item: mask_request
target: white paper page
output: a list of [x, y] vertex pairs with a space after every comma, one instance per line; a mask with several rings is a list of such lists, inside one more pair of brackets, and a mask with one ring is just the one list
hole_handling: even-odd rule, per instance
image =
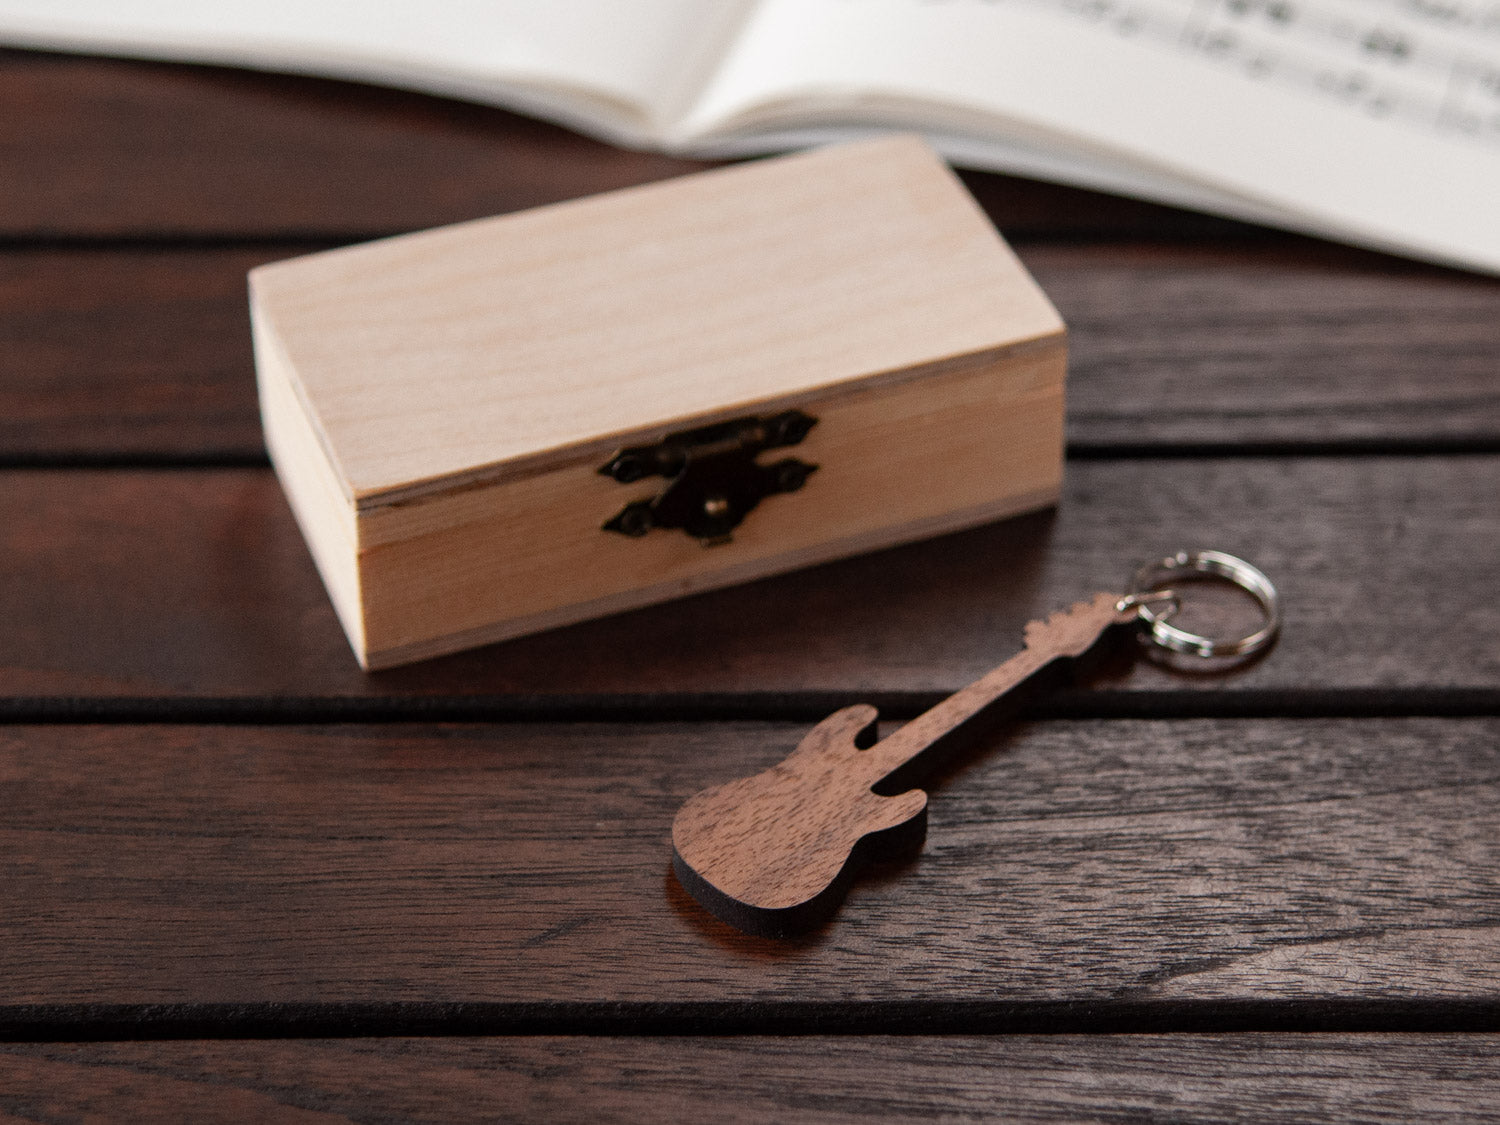
[[997, 134], [1042, 152], [1054, 144], [1089, 161], [1243, 200], [1253, 210], [1285, 214], [1290, 226], [1500, 273], [1500, 0], [957, 0], [764, 0], [688, 120], [684, 133], [836, 122], [923, 121], [978, 138]]
[[691, 87], [700, 83], [745, 13], [739, 0], [632, 0], [616, 4], [587, 0], [373, 0], [0, 0], [0, 43], [212, 63], [361, 79], [570, 116], [575, 124], [642, 142], [658, 137], [661, 119], [678, 115]]
[[[992, 132], [984, 136], [950, 133], [914, 125], [952, 163], [963, 168], [1003, 172], [1040, 180], [1051, 181], [1218, 214], [1250, 222], [1312, 231], [1310, 224], [1299, 224], [1286, 212], [1214, 188], [1125, 163], [1072, 152], [1056, 144], [1041, 149]], [[755, 156], [870, 138], [890, 132], [889, 127], [846, 125], [721, 134], [684, 146], [683, 151], [711, 159]]]

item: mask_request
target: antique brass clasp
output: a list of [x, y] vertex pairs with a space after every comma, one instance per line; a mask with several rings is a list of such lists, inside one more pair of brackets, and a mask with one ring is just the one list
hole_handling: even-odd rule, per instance
[[818, 466], [790, 457], [764, 466], [756, 460], [761, 451], [799, 444], [818, 420], [800, 411], [790, 410], [766, 418], [748, 417], [670, 434], [656, 444], [624, 448], [597, 471], [626, 484], [654, 475], [668, 479], [665, 487], [655, 498], [633, 501], [603, 525], [604, 529], [635, 537], [643, 536], [653, 528], [679, 528], [708, 545], [729, 541], [732, 532], [765, 496], [799, 490]]

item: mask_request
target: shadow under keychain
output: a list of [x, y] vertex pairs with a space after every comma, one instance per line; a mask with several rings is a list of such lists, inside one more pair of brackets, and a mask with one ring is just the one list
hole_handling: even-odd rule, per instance
[[[1207, 550], [1180, 553], [1142, 566], [1124, 593], [1103, 593], [1025, 627], [1025, 648], [1011, 659], [877, 742], [877, 710], [866, 703], [843, 708], [816, 725], [785, 760], [761, 773], [703, 790], [685, 803], [673, 823], [673, 868], [680, 883], [711, 913], [746, 933], [785, 937], [821, 923], [836, 910], [859, 863], [885, 849], [918, 846], [925, 836], [927, 793], [905, 785], [903, 775], [936, 748], [950, 749], [954, 740], [1013, 712], [1022, 686], [1059, 661], [1084, 655], [1108, 634], [1140, 627], [1144, 644], [1201, 658], [1245, 658], [1270, 646], [1280, 629], [1279, 595], [1262, 571], [1233, 555]], [[1181, 604], [1181, 595], [1165, 584], [1174, 579], [1222, 578], [1248, 593], [1260, 605], [1261, 627], [1239, 638], [1217, 639], [1185, 631], [1169, 623]]]

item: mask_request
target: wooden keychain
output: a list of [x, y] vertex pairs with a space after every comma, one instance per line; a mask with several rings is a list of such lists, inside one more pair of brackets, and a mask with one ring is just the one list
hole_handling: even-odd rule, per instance
[[[1001, 702], [1016, 703], [1019, 688], [1058, 661], [1083, 656], [1106, 635], [1133, 625], [1145, 627], [1145, 639], [1168, 650], [1205, 658], [1249, 656], [1270, 646], [1280, 629], [1278, 592], [1261, 571], [1233, 555], [1207, 550], [1180, 553], [1142, 566], [1125, 593], [1101, 593], [1025, 628], [1025, 646], [1019, 654], [879, 741], [875, 741], [877, 710], [866, 703], [843, 708], [816, 725], [785, 760], [761, 773], [700, 791], [681, 808], [673, 824], [673, 867], [679, 881], [711, 913], [747, 933], [784, 937], [824, 922], [838, 906], [858, 864], [885, 846], [919, 845], [925, 834], [927, 793], [901, 784], [918, 757], [976, 731], [978, 719], [993, 719]], [[1165, 585], [1174, 578], [1205, 576], [1222, 577], [1252, 595], [1264, 617], [1258, 630], [1234, 640], [1213, 639], [1179, 629], [1168, 620], [1180, 606], [1179, 594]]]

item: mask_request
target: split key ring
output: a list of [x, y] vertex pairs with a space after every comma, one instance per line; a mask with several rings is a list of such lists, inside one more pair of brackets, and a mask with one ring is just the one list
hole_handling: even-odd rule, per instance
[[[1185, 551], [1144, 564], [1135, 572], [1126, 594], [1116, 608], [1122, 613], [1133, 609], [1147, 626], [1150, 641], [1171, 651], [1207, 658], [1226, 656], [1246, 656], [1267, 648], [1275, 639], [1281, 627], [1280, 598], [1274, 586], [1261, 570], [1236, 556], [1213, 550]], [[1203, 574], [1223, 578], [1248, 593], [1260, 607], [1263, 621], [1258, 629], [1238, 638], [1220, 639], [1193, 633], [1169, 623], [1179, 606], [1181, 597], [1169, 587], [1172, 576]]]

